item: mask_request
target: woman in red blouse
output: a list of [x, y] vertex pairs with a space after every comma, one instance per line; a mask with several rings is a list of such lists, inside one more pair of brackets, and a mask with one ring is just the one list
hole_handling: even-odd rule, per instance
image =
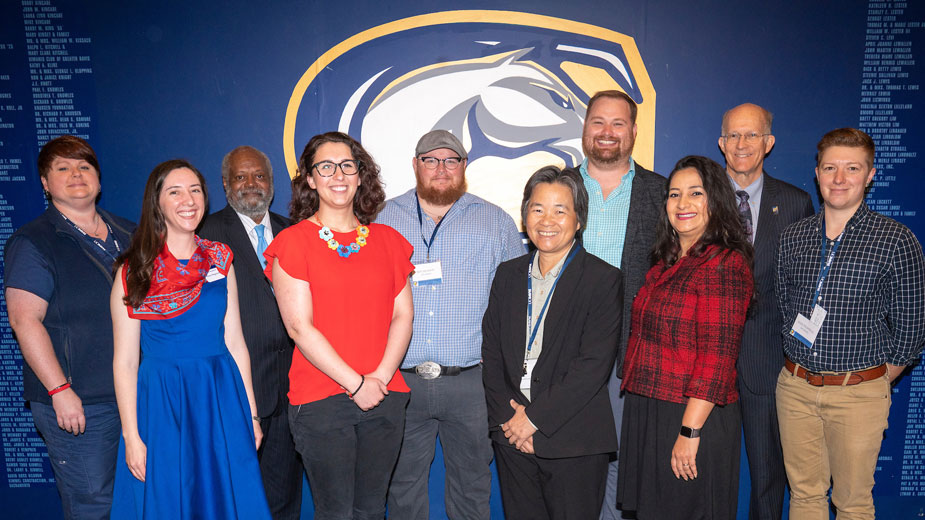
[[741, 422], [736, 385], [736, 363], [742, 331], [753, 292], [752, 261], [753, 250], [739, 218], [735, 196], [727, 174], [717, 162], [697, 155], [681, 158], [668, 178], [665, 213], [660, 218], [653, 255], [654, 264], [634, 302], [622, 387], [626, 392], [619, 471], [618, 500], [624, 510], [635, 510], [639, 519], [734, 519], [736, 515]]
[[281, 232], [265, 251], [267, 276], [271, 278], [283, 321], [297, 347], [290, 371], [290, 428], [311, 484], [316, 518], [352, 518], [361, 511], [370, 518], [384, 518], [388, 483], [400, 449], [409, 390], [397, 368], [407, 349], [412, 329], [413, 306], [408, 277], [413, 268], [410, 259], [412, 247], [400, 234], [388, 226], [371, 223], [385, 200], [377, 165], [357, 141], [343, 133], [331, 132], [311, 138], [300, 157], [300, 173], [292, 182], [290, 213], [294, 225]]

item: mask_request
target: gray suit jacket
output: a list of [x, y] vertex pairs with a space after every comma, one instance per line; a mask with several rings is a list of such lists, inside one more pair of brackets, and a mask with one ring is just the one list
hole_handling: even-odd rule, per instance
[[[645, 276], [651, 266], [651, 252], [655, 239], [656, 225], [661, 214], [664, 210], [664, 195], [666, 179], [636, 163], [636, 171], [633, 181], [626, 233], [620, 269], [623, 274], [624, 288], [624, 296], [622, 318], [622, 330], [618, 353], [614, 368], [614, 374], [618, 377], [622, 377], [622, 367], [629, 338], [631, 313], [634, 298], [645, 282]], [[574, 172], [579, 173], [577, 168], [573, 168]]]
[[628, 342], [633, 301], [638, 292], [644, 284], [646, 275], [652, 265], [651, 254], [655, 240], [657, 223], [664, 209], [666, 178], [642, 167], [637, 162], [635, 176], [633, 182], [626, 234], [620, 268], [624, 275], [624, 287], [623, 325], [619, 351], [615, 366], [615, 376], [622, 378], [622, 368]]

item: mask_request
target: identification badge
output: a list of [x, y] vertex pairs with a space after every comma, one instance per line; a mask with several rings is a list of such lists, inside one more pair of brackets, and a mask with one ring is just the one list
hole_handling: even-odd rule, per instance
[[529, 392], [531, 385], [532, 372], [538, 360], [538, 359], [530, 359], [525, 361], [524, 366], [524, 374], [521, 381], [520, 388], [529, 398]]
[[225, 275], [220, 272], [216, 267], [211, 267], [206, 276], [206, 282], [211, 282], [225, 278]]
[[414, 286], [423, 285], [434, 285], [442, 283], [442, 275], [441, 262], [439, 261], [414, 265], [415, 269], [412, 275], [412, 281]]
[[812, 348], [819, 331], [826, 316], [827, 311], [817, 304], [814, 307], [811, 317], [808, 320], [802, 313], [798, 314], [791, 329], [790, 334], [809, 348]]

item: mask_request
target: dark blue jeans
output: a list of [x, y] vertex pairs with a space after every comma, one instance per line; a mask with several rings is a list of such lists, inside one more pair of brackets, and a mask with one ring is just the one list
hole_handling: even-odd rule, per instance
[[45, 442], [61, 499], [65, 519], [109, 519], [111, 509], [116, 462], [121, 431], [121, 423], [116, 402], [84, 405], [86, 424], [85, 433], [76, 436], [59, 428], [53, 406], [37, 402], [30, 402], [34, 423]]
[[409, 393], [390, 392], [377, 408], [364, 412], [343, 394], [302, 405], [290, 405], [289, 414], [290, 427], [297, 451], [301, 454], [311, 488], [315, 509], [315, 520], [382, 520], [385, 515], [386, 497], [390, 477], [399, 453], [404, 427], [405, 411], [409, 398]]

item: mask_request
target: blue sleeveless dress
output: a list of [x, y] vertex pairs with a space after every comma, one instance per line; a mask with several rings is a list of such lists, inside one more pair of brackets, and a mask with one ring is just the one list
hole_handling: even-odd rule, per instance
[[224, 319], [227, 302], [227, 279], [204, 283], [198, 302], [182, 314], [168, 320], [141, 320], [141, 360], [138, 372], [137, 408], [139, 434], [147, 447], [146, 480], [142, 483], [132, 475], [126, 464], [124, 438], [120, 442], [111, 519], [270, 519], [254, 443], [252, 419], [242, 378], [224, 342]]

